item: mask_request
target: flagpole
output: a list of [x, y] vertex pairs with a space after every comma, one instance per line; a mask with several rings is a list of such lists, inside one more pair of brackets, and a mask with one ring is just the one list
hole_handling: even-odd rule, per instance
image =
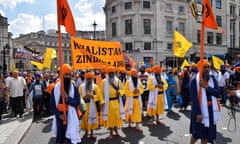
[[[205, 26], [205, 16], [203, 12], [203, 14], [201, 24], [201, 28], [200, 39], [201, 37], [200, 42], [200, 59], [199, 74], [199, 80], [202, 80], [203, 67], [204, 53], [204, 42]], [[200, 84], [199, 86], [199, 94], [198, 96], [200, 107], [202, 103], [201, 95], [202, 97], [202, 92], [201, 90], [202, 88]]]
[[[62, 45], [61, 30], [59, 20], [58, 21], [58, 40], [59, 52], [59, 56], [60, 72], [60, 80], [61, 84], [60, 87], [61, 85], [60, 89], [61, 95], [64, 90], [64, 81], [62, 73], [62, 67], [63, 63], [62, 56]], [[66, 105], [65, 100], [65, 99], [62, 95], [62, 102], [64, 106]], [[64, 123], [62, 124], [66, 125], [67, 124], [66, 120], [62, 122]], [[64, 116], [66, 117], [66, 111], [63, 111]], [[59, 0], [57, 0], [57, 6], [59, 6]], [[58, 7], [57, 9], [57, 14], [58, 12]]]

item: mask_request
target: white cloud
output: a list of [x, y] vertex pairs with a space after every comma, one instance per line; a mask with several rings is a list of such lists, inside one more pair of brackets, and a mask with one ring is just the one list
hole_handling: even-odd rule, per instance
[[42, 25], [42, 21], [40, 17], [28, 14], [22, 13], [20, 14], [18, 14], [17, 18], [12, 21], [8, 22], [10, 23], [9, 30], [9, 31], [13, 33], [14, 36], [13, 37], [20, 34], [25, 34], [31, 32], [37, 31], [41, 29]]
[[89, 0], [80, 0], [79, 2], [75, 4], [75, 8], [80, 11], [81, 15], [82, 16], [75, 17], [75, 22], [78, 30], [93, 30], [93, 25], [92, 25], [95, 20], [97, 24], [96, 30], [104, 30], [105, 28], [105, 16], [103, 12], [94, 12], [93, 10], [93, 6], [94, 6], [93, 2], [91, 3], [87, 1]]
[[[13, 33], [13, 37], [16, 37], [20, 35], [18, 34], [26, 34], [32, 32], [36, 32], [44, 29], [46, 31], [50, 29], [57, 29], [57, 18], [55, 13], [51, 13], [44, 16], [44, 18], [41, 16], [36, 16], [24, 13], [20, 13], [22, 14], [18, 14], [17, 18], [12, 21], [10, 21], [9, 31]], [[43, 23], [44, 20], [44, 25]]]
[[35, 1], [33, 0], [0, 0], [0, 5], [4, 6], [5, 9], [8, 7], [12, 9], [14, 9], [16, 7], [17, 3], [25, 3], [23, 2], [28, 3], [32, 3]]
[[5, 12], [4, 11], [0, 9], [0, 15], [5, 16]]

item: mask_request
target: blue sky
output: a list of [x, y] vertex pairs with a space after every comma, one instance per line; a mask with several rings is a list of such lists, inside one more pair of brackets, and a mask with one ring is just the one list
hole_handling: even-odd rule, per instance
[[[49, 29], [57, 29], [56, 5], [56, 0], [0, 0], [0, 14], [8, 18], [9, 28], [9, 32], [13, 32], [14, 38], [20, 34], [24, 34], [41, 30], [47, 31]], [[68, 0], [74, 16], [77, 30], [93, 30], [92, 24], [95, 20], [97, 24], [97, 30], [105, 30], [105, 17], [103, 9], [106, 0]]]

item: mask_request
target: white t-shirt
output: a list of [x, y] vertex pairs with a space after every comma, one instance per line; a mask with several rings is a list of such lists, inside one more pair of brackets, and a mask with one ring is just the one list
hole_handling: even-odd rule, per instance
[[219, 72], [218, 77], [218, 81], [219, 87], [225, 87], [226, 85], [226, 79], [229, 79], [230, 77], [229, 73], [227, 72], [226, 71], [223, 75], [221, 72]]
[[24, 78], [19, 76], [20, 77], [10, 79], [8, 83], [6, 85], [10, 90], [10, 97], [16, 98], [15, 97], [23, 96], [23, 91], [25, 87], [26, 83], [26, 82]]

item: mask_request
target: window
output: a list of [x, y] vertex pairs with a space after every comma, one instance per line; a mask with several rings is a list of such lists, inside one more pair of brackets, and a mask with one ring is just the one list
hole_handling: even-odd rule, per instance
[[125, 21], [125, 34], [128, 35], [128, 34], [132, 34], [132, 20], [130, 19], [126, 20]]
[[185, 35], [185, 23], [184, 22], [180, 22], [179, 25], [179, 32], [183, 35]]
[[216, 44], [221, 45], [222, 43], [222, 34], [220, 33], [216, 33]]
[[222, 17], [218, 15], [216, 15], [216, 17], [217, 25], [221, 27], [222, 25]]
[[235, 15], [235, 9], [236, 7], [232, 5], [230, 5], [230, 15]]
[[125, 10], [128, 10], [132, 8], [132, 2], [125, 2], [124, 5]]
[[179, 13], [184, 13], [184, 6], [179, 6]]
[[151, 20], [149, 19], [144, 19], [143, 22], [144, 30], [144, 34], [151, 34]]
[[209, 44], [213, 44], [213, 32], [207, 32], [207, 43]]
[[151, 50], [151, 42], [144, 42], [144, 50]]
[[202, 0], [197, 0], [197, 3], [202, 3]]
[[197, 43], [200, 43], [200, 30], [197, 30]]
[[172, 5], [170, 4], [166, 4], [166, 11], [171, 12], [172, 10]]
[[172, 49], [173, 48], [173, 44], [172, 43], [168, 43], [167, 45], [167, 49]]
[[167, 27], [167, 34], [172, 35], [173, 34], [172, 25], [172, 21], [167, 21], [167, 22], [166, 25], [167, 23], [166, 29]]
[[132, 43], [125, 43], [126, 52], [127, 51], [132, 51], [133, 49]]
[[113, 22], [112, 25], [112, 37], [115, 37], [117, 34], [116, 26], [116, 22]]
[[150, 1], [143, 1], [143, 8], [146, 9], [150, 9]]
[[216, 0], [216, 8], [221, 9], [221, 0]]
[[111, 11], [112, 9], [112, 13], [115, 13], [116, 11], [116, 6], [112, 6]]

